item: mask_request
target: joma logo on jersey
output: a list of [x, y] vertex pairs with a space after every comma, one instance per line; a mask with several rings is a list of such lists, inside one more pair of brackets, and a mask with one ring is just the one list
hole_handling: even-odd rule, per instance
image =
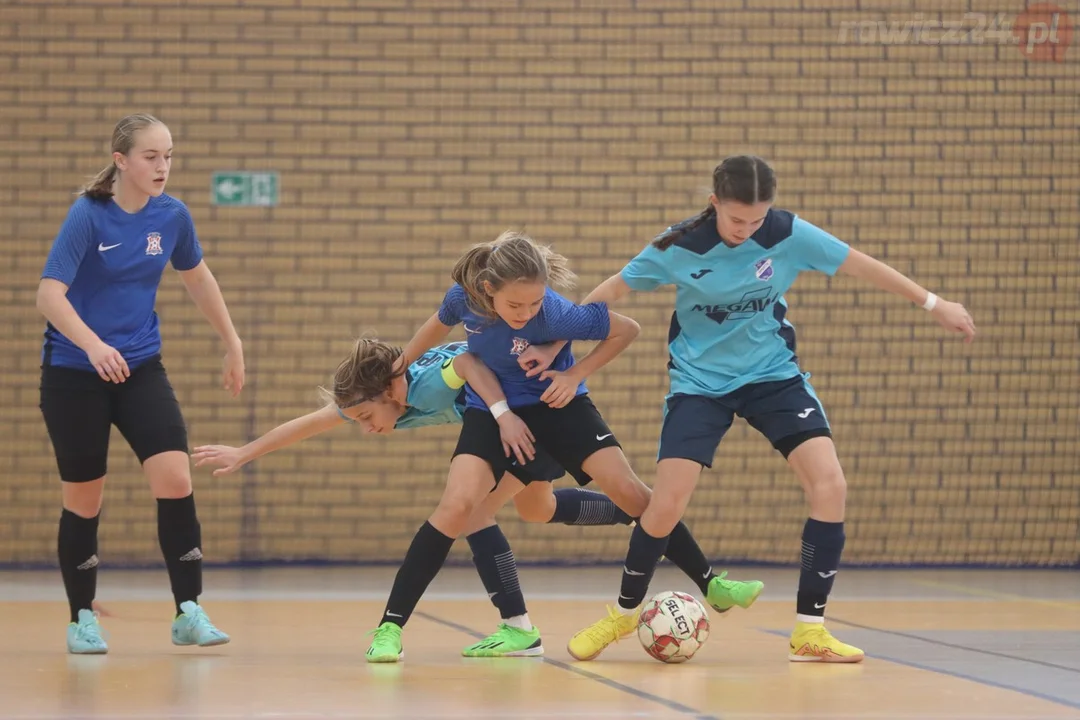
[[771, 286], [763, 289], [748, 292], [737, 302], [726, 304], [694, 304], [692, 311], [705, 313], [705, 315], [719, 324], [729, 319], [735, 320], [748, 319], [768, 308], [778, 299], [779, 295], [771, 295]]

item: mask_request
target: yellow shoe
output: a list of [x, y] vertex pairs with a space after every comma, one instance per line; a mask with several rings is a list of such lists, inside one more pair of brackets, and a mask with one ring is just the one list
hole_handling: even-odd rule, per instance
[[790, 649], [789, 660], [799, 662], [856, 663], [863, 660], [864, 652], [860, 649], [839, 641], [826, 630], [823, 623], [815, 623], [797, 622], [790, 639]]
[[608, 606], [608, 616], [577, 633], [570, 640], [567, 646], [568, 653], [578, 660], [585, 661], [594, 659], [611, 644], [634, 633], [637, 627], [640, 610], [624, 611], [620, 608]]

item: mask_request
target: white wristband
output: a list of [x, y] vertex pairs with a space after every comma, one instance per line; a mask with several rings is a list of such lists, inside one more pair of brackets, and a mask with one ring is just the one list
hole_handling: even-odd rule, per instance
[[929, 311], [933, 310], [937, 303], [938, 298], [933, 292], [928, 292], [928, 296], [924, 304], [922, 305], [923, 309]]
[[507, 401], [498, 401], [489, 408], [493, 416], [496, 420], [503, 414], [510, 411]]

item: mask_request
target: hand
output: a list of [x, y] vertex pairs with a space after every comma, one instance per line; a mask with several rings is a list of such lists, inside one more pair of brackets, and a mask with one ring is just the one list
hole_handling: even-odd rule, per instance
[[238, 396], [242, 389], [245, 379], [245, 366], [242, 347], [238, 345], [226, 351], [223, 362], [223, 386], [234, 398]]
[[126, 362], [118, 350], [102, 342], [97, 346], [92, 348], [87, 353], [89, 360], [101, 378], [107, 382], [122, 383], [130, 376], [130, 371]]
[[546, 371], [541, 374], [540, 380], [551, 380], [551, 384], [540, 398], [552, 408], [561, 408], [568, 404], [576, 395], [577, 389], [582, 379], [572, 368], [566, 371]]
[[195, 467], [200, 467], [207, 464], [219, 467], [211, 474], [218, 476], [232, 473], [247, 463], [240, 448], [222, 445], [206, 445], [196, 447], [192, 456], [195, 461]]
[[974, 322], [971, 316], [961, 303], [940, 300], [931, 313], [941, 326], [947, 330], [964, 334], [966, 343], [971, 343], [975, 339], [976, 330]]
[[526, 371], [526, 377], [534, 377], [549, 368], [564, 345], [563, 343], [549, 343], [540, 346], [532, 345], [519, 355], [518, 360], [519, 366]]
[[535, 458], [535, 452], [533, 444], [535, 438], [525, 422], [511, 411], [507, 411], [498, 417], [497, 421], [506, 457], [510, 457], [512, 450], [520, 466]]

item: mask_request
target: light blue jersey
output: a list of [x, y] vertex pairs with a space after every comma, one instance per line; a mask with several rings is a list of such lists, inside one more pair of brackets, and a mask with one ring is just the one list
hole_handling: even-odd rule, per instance
[[787, 305], [783, 296], [802, 271], [813, 270], [833, 276], [849, 254], [849, 245], [789, 212], [770, 208], [763, 223], [750, 239], [733, 248], [721, 241], [714, 216], [692, 229], [663, 251], [650, 244], [622, 270], [622, 278], [633, 290], [650, 291], [662, 285], [674, 285], [678, 291], [669, 336], [670, 395], [684, 394], [720, 397], [748, 384], [792, 378], [801, 373], [796, 356], [794, 326], [785, 318]]
[[453, 359], [469, 350], [465, 342], [456, 342], [433, 347], [410, 365], [406, 375], [407, 385], [407, 409], [395, 424], [395, 429], [412, 428], [435, 425], [461, 423], [465, 407], [465, 381], [458, 376], [453, 368]]

